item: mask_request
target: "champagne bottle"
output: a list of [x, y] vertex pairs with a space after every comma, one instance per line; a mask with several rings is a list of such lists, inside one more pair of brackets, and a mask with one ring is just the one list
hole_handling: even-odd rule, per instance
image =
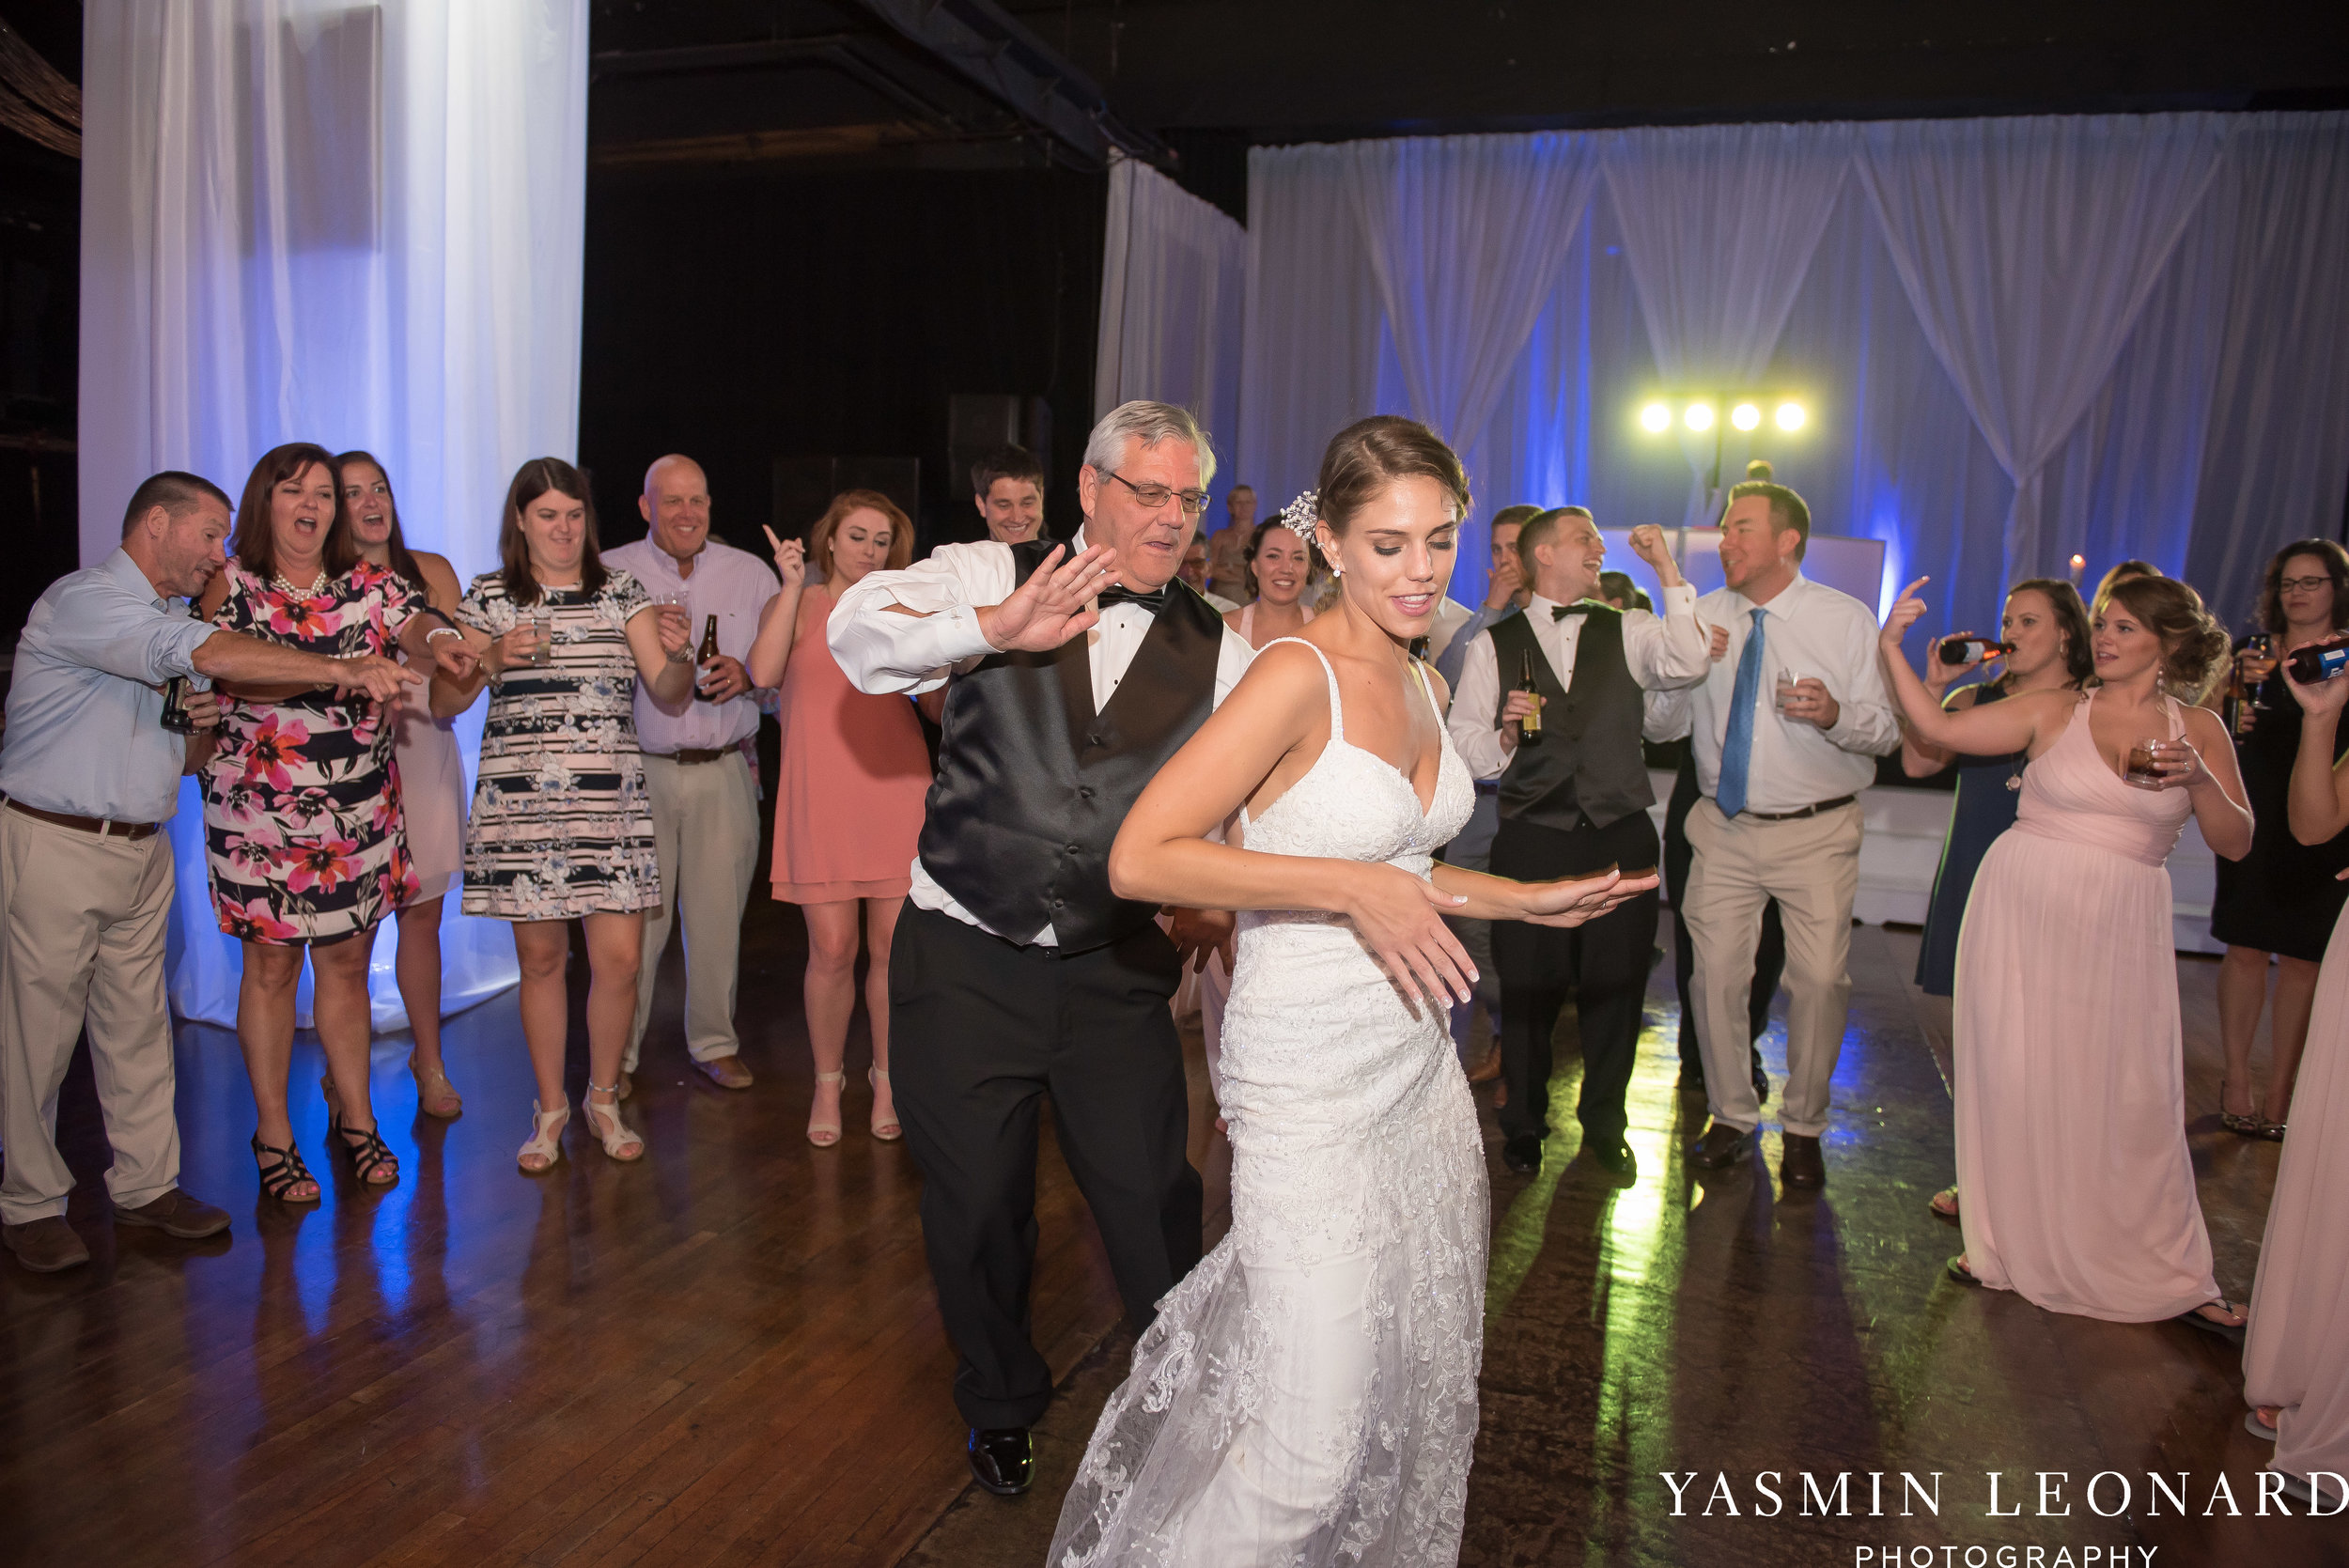
[[1534, 676], [1530, 649], [1521, 653], [1521, 672], [1517, 690], [1534, 697], [1534, 708], [1519, 721], [1520, 744], [1538, 744], [1542, 738], [1539, 692]]
[[[194, 734], [196, 729], [186, 705], [191, 684], [187, 676], [172, 676], [166, 682], [163, 689], [163, 705], [160, 720], [161, 727], [170, 733], [185, 736]], [[190, 616], [194, 619], [202, 619], [200, 605], [192, 601], [190, 607]]]
[[2289, 660], [2292, 676], [2302, 684], [2310, 684], [2349, 674], [2349, 634], [2340, 634], [2324, 641], [2301, 647], [2291, 654]]

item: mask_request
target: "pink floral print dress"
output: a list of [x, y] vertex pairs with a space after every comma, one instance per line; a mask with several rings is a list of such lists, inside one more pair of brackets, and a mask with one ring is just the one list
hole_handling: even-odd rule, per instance
[[[222, 739], [202, 775], [211, 893], [222, 931], [243, 940], [280, 944], [330, 940], [369, 931], [418, 891], [406, 846], [394, 749], [394, 713], [366, 696], [347, 699], [322, 687], [276, 703], [248, 702], [221, 693]], [[330, 657], [395, 656], [397, 635], [422, 596], [394, 573], [363, 562], [313, 595], [287, 591], [256, 576], [232, 557], [226, 568], [229, 592], [212, 618], [220, 627]]]

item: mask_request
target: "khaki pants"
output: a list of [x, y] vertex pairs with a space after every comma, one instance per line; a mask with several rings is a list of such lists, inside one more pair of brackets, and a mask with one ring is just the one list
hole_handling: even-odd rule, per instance
[[686, 1043], [693, 1060], [708, 1061], [739, 1052], [734, 1021], [741, 922], [756, 867], [758, 798], [747, 760], [738, 752], [711, 763], [685, 764], [650, 753], [644, 759], [661, 878], [661, 903], [645, 912], [636, 1011], [623, 1068], [635, 1071], [652, 1004], [656, 968], [676, 922], [682, 922], [687, 971]]
[[165, 995], [165, 938], [175, 879], [168, 833], [134, 842], [48, 824], [0, 805], [0, 1137], [5, 1139], [6, 1176], [0, 1183], [0, 1219], [13, 1225], [64, 1214], [73, 1179], [54, 1142], [57, 1094], [78, 1040], [86, 1025], [98, 1094], [114, 1157], [106, 1183], [117, 1207], [138, 1207], [176, 1186], [180, 1172], [173, 1036]]
[[1693, 851], [1684, 914], [1695, 953], [1693, 984], [1710, 1110], [1717, 1121], [1750, 1131], [1761, 1118], [1749, 1066], [1750, 995], [1764, 905], [1774, 896], [1781, 907], [1786, 947], [1784, 983], [1789, 996], [1788, 1079], [1781, 1099], [1781, 1126], [1788, 1133], [1817, 1137], [1826, 1127], [1830, 1085], [1848, 1013], [1850, 932], [1864, 815], [1857, 803], [1807, 818], [1775, 822], [1727, 818], [1708, 797], [1690, 811], [1686, 831]]

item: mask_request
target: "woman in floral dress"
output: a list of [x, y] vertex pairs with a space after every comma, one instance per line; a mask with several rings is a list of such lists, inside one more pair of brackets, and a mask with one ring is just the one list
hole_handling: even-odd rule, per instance
[[[253, 1144], [265, 1192], [283, 1203], [317, 1202], [320, 1192], [295, 1146], [287, 1102], [296, 991], [306, 949], [314, 979], [313, 1016], [326, 1059], [331, 1137], [369, 1186], [397, 1182], [398, 1162], [377, 1132], [368, 1084], [369, 1005], [366, 978], [374, 927], [415, 891], [403, 837], [388, 709], [363, 695], [341, 697], [333, 689], [227, 684], [221, 691], [221, 741], [202, 771], [211, 893], [222, 930], [244, 943], [237, 1025], [259, 1118]], [[474, 659], [459, 635], [398, 578], [360, 559], [342, 512], [333, 458], [320, 446], [291, 442], [263, 456], [244, 486], [226, 569], [215, 578], [200, 607], [219, 626], [333, 658], [407, 653], [416, 662], [469, 671]]]
[[457, 612], [469, 648], [481, 662], [469, 675], [434, 680], [434, 713], [446, 718], [469, 706], [486, 681], [495, 687], [486, 720], [465, 857], [463, 912], [512, 922], [521, 979], [521, 1015], [538, 1086], [533, 1134], [517, 1157], [524, 1172], [544, 1172], [560, 1157], [559, 1135], [570, 1113], [564, 1076], [568, 1026], [565, 975], [570, 920], [583, 920], [592, 972], [587, 1008], [590, 1061], [584, 1117], [610, 1157], [641, 1158], [645, 1144], [617, 1111], [620, 1063], [635, 1006], [642, 911], [659, 902], [659, 869], [631, 703], [640, 675], [660, 706], [681, 710], [692, 698], [690, 631], [681, 612], [655, 606], [636, 578], [600, 564], [587, 484], [573, 466], [552, 458], [524, 463], [509, 489], [501, 535], [502, 570], [475, 577]]

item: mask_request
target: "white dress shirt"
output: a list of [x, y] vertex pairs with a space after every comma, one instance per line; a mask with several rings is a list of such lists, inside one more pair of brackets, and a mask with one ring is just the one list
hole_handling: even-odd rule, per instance
[[[602, 561], [633, 574], [656, 601], [668, 595], [680, 595], [691, 622], [692, 651], [697, 656], [708, 615], [717, 617], [719, 652], [739, 660], [746, 660], [766, 603], [781, 592], [776, 575], [761, 558], [712, 537], [707, 539], [690, 577], [680, 576], [677, 561], [648, 537], [604, 551]], [[717, 704], [695, 693], [686, 711], [673, 714], [658, 706], [640, 677], [634, 696], [634, 721], [641, 747], [646, 753], [673, 753], [682, 750], [717, 750], [735, 745], [757, 732], [760, 706], [756, 692], [749, 691]]]
[[[996, 650], [978, 630], [977, 610], [1003, 602], [1019, 585], [1010, 546], [991, 540], [944, 545], [902, 571], [873, 571], [841, 595], [827, 623], [827, 641], [850, 684], [866, 692], [920, 694], [943, 685], [958, 665], [968, 668]], [[1156, 617], [1143, 605], [1112, 605], [1085, 634], [1096, 713], [1106, 707]], [[917, 856], [911, 866], [910, 900], [920, 908], [941, 912], [995, 935], [1049, 946], [1058, 944], [1050, 925], [1029, 937], [993, 932], [932, 879]], [[1245, 672], [1252, 654], [1247, 643], [1226, 626], [1221, 643], [1212, 702], [1219, 706]], [[1081, 527], [1067, 548], [1071, 556], [1086, 548]], [[1192, 592], [1177, 580], [1169, 591]], [[918, 613], [894, 613], [892, 604]]]
[[[1649, 691], [1685, 687], [1704, 677], [1710, 664], [1707, 632], [1697, 621], [1695, 589], [1685, 584], [1662, 590], [1663, 616], [1637, 609], [1621, 613], [1626, 662], [1635, 682]], [[1514, 753], [1501, 744], [1498, 716], [1502, 699], [1496, 644], [1486, 629], [1469, 646], [1447, 722], [1455, 746], [1475, 778], [1498, 779]], [[1558, 606], [1536, 594], [1524, 613], [1562, 690], [1571, 691], [1579, 633], [1589, 615], [1554, 616]]]
[[[1697, 601], [1698, 616], [1729, 631], [1729, 648], [1701, 683], [1650, 712], [1650, 733], [1672, 730], [1685, 712], [1703, 796], [1716, 795], [1739, 660], [1752, 629], [1751, 611], [1765, 611], [1765, 644], [1749, 774], [1747, 810], [1762, 813], [1791, 812], [1869, 788], [1875, 777], [1875, 758], [1898, 747], [1900, 733], [1879, 662], [1876, 617], [1862, 601], [1797, 574], [1790, 585], [1762, 607], [1732, 589], [1717, 590]], [[1820, 679], [1839, 706], [1838, 722], [1829, 729], [1779, 716], [1774, 690], [1781, 671]]]

